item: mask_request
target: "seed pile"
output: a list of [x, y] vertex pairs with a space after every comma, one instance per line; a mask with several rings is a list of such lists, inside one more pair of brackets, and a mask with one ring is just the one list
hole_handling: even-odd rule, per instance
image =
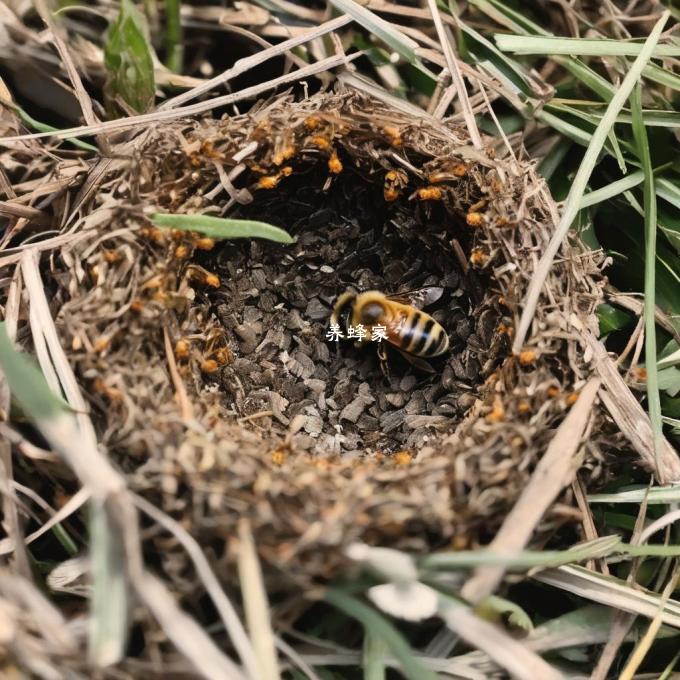
[[[500, 312], [490, 307], [480, 308], [484, 282], [455, 255], [452, 240], [464, 245], [467, 234], [438, 206], [420, 204], [414, 214], [413, 205], [384, 202], [382, 190], [349, 169], [326, 186], [325, 176], [310, 165], [309, 170], [287, 180], [282, 188], [257, 192], [255, 202], [241, 208], [238, 217], [267, 221], [285, 228], [298, 239], [292, 246], [255, 242], [232, 242], [202, 258], [201, 265], [219, 275], [223, 286], [210, 297], [214, 311], [229, 336], [235, 360], [221, 370], [219, 381], [238, 418], [250, 418], [257, 429], [271, 422], [271, 429], [285, 431], [296, 417], [294, 449], [318, 453], [392, 452], [416, 448], [438, 434], [450, 432], [475, 399], [475, 388], [488, 374], [505, 340], [497, 332]], [[433, 375], [416, 370], [395, 352], [390, 352], [390, 376], [386, 379], [380, 371], [373, 342], [359, 350], [349, 341], [338, 343], [327, 340], [327, 322], [336, 297], [349, 288], [395, 293], [428, 285], [444, 287], [443, 298], [426, 310], [447, 329], [453, 350], [433, 364]]]

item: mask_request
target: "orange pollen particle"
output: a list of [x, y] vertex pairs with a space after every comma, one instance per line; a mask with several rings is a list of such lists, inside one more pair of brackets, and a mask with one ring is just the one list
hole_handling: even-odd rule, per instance
[[530, 412], [531, 411], [531, 407], [528, 401], [520, 401], [518, 404], [517, 409], [518, 413], [522, 414], [526, 414]]
[[396, 465], [405, 466], [410, 464], [413, 459], [413, 455], [408, 451], [399, 451], [393, 455], [394, 462]]
[[442, 190], [438, 187], [431, 186], [429, 187], [424, 187], [417, 190], [417, 195], [420, 200], [441, 200], [443, 195]]
[[189, 255], [189, 248], [185, 245], [180, 245], [175, 248], [174, 254], [177, 259], [186, 259]]
[[186, 359], [189, 355], [190, 343], [184, 339], [179, 339], [175, 345], [174, 352], [176, 357], [180, 359]]
[[120, 253], [115, 250], [105, 250], [103, 254], [104, 259], [107, 263], [112, 264], [120, 260]]
[[326, 138], [320, 135], [315, 135], [310, 140], [312, 144], [316, 146], [320, 149], [325, 150], [330, 148], [330, 141]]
[[343, 168], [342, 163], [338, 157], [336, 152], [333, 152], [328, 161], [328, 167], [330, 172], [334, 174], [338, 174], [342, 172]]
[[307, 129], [311, 131], [317, 129], [321, 121], [318, 117], [314, 116], [310, 116], [304, 120], [304, 124]]
[[219, 288], [221, 284], [220, 278], [216, 274], [210, 273], [205, 276], [205, 284], [211, 287], [215, 288]]
[[110, 338], [103, 336], [97, 339], [94, 344], [94, 350], [99, 353], [103, 352], [108, 348], [110, 344]]
[[505, 418], [505, 410], [502, 401], [497, 396], [494, 400], [492, 409], [488, 415], [486, 416], [486, 420], [491, 423], [496, 423], [503, 422]]
[[278, 185], [279, 181], [279, 176], [264, 176], [259, 178], [257, 185], [258, 189], [264, 189], [268, 190], [273, 189]]
[[390, 144], [394, 147], [398, 147], [402, 146], [402, 140], [401, 135], [399, 129], [393, 126], [385, 126], [383, 129], [384, 134], [389, 138]]
[[233, 354], [228, 347], [224, 347], [217, 349], [214, 353], [214, 359], [221, 365], [231, 362], [233, 358]]
[[273, 451], [271, 455], [271, 460], [273, 464], [277, 466], [281, 466], [286, 460], [287, 456], [286, 452], [280, 449], [276, 449], [278, 450]]
[[519, 355], [519, 361], [522, 366], [527, 366], [535, 362], [537, 358], [536, 352], [532, 350], [523, 350]]
[[485, 221], [485, 218], [483, 214], [476, 212], [469, 212], [466, 216], [466, 221], [469, 226], [475, 227], [479, 227], [483, 225]]
[[215, 245], [214, 239], [207, 237], [196, 239], [195, 243], [195, 247], [199, 249], [199, 250], [203, 250], [208, 251], [213, 249]]
[[210, 374], [214, 373], [218, 370], [219, 366], [215, 360], [211, 359], [205, 359], [201, 364], [201, 370], [203, 373]]
[[486, 263], [488, 259], [488, 254], [484, 252], [484, 250], [480, 248], [475, 248], [472, 252], [470, 258], [470, 262], [474, 265], [482, 265]]

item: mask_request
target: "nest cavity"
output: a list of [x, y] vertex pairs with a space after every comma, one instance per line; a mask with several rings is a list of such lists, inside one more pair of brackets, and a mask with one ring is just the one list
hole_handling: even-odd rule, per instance
[[[123, 142], [97, 197], [82, 211], [82, 238], [69, 246], [62, 259], [75, 275], [61, 277], [59, 324], [72, 361], [89, 389], [101, 438], [136, 489], [185, 520], [204, 544], [231, 555], [225, 541], [238, 517], [249, 516], [265, 565], [296, 566], [298, 578], [329, 577], [343, 561], [339, 547], [357, 539], [416, 551], [448, 544], [471, 545], [493, 533], [522, 490], [534, 466], [590, 372], [579, 343], [579, 326], [598, 331], [594, 311], [601, 298], [600, 261], [576, 241], [565, 243], [547, 281], [530, 338], [520, 356], [509, 352], [525, 289], [556, 225], [554, 205], [532, 167], [502, 156], [503, 147], [472, 148], [465, 130], [453, 123], [419, 118], [354, 93], [316, 95], [298, 103], [284, 96], [234, 118], [179, 121]], [[372, 343], [363, 349], [326, 340], [327, 323], [335, 298], [349, 288], [395, 293], [424, 286], [442, 286], [445, 295], [428, 311], [445, 327], [452, 351], [432, 364], [434, 373], [422, 373], [397, 356], [390, 356], [390, 377], [382, 376]], [[160, 230], [147, 217], [152, 211], [207, 214], [260, 220], [286, 228], [297, 240], [290, 246], [255, 240], [214, 243], [200, 235]], [[182, 586], [179, 550], [166, 570]], [[544, 519], [549, 527], [571, 518], [556, 509]], [[104, 219], [114, 223], [106, 235], [96, 228]], [[592, 454], [585, 465], [595, 471], [599, 462]]]

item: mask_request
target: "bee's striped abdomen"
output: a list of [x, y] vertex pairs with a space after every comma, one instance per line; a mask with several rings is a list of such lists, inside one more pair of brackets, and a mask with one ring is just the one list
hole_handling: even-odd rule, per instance
[[416, 355], [424, 355], [426, 347], [431, 344], [431, 336], [430, 334], [436, 322], [432, 318], [428, 318], [425, 322], [421, 319], [416, 328], [417, 333], [413, 339], [411, 346], [408, 351]]
[[435, 322], [435, 325], [432, 330], [431, 335], [431, 340], [429, 344], [425, 349], [423, 353], [423, 356], [433, 357], [442, 354], [448, 350], [449, 346], [449, 339], [447, 334], [443, 327], [439, 323]]
[[444, 353], [448, 348], [448, 337], [442, 326], [430, 316], [419, 311], [415, 311], [405, 316], [399, 332], [397, 346], [404, 351], [416, 356], [431, 357]]

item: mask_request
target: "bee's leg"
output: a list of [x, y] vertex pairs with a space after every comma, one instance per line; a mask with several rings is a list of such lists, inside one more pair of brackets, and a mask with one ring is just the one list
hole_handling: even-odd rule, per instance
[[379, 342], [377, 348], [377, 353], [380, 364], [381, 370], [386, 379], [388, 380], [390, 379], [389, 366], [388, 362], [387, 353], [382, 343], [383, 342]]

